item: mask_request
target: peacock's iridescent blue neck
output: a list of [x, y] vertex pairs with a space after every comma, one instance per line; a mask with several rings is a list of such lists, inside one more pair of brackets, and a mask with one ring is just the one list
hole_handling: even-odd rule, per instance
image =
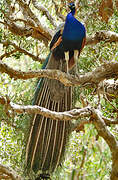
[[72, 14], [72, 10], [70, 13], [69, 12], [66, 18], [65, 24], [62, 36], [62, 38], [68, 40], [77, 41], [84, 38], [82, 37], [85, 37], [85, 30], [86, 32], [84, 25], [75, 18], [73, 14], [74, 12]]
[[74, 7], [73, 11], [72, 9], [70, 13], [74, 16], [76, 11]]

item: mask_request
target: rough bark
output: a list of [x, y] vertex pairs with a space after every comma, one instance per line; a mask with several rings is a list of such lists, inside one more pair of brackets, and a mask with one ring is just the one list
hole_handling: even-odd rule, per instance
[[18, 79], [22, 79], [24, 80], [32, 78], [40, 77], [47, 77], [47, 78], [59, 80], [61, 82], [66, 86], [73, 86], [84, 85], [82, 86], [90, 85], [94, 85], [99, 84], [102, 80], [110, 78], [117, 78], [118, 76], [118, 63], [116, 62], [112, 62], [104, 64], [97, 68], [91, 72], [85, 73], [84, 75], [80, 75], [76, 76], [61, 72], [62, 71], [56, 70], [52, 70], [48, 69], [42, 70], [42, 69], [38, 71], [20, 72], [22, 71], [15, 70], [7, 65], [1, 61], [0, 62], [0, 72], [3, 73], [7, 73], [11, 78]]

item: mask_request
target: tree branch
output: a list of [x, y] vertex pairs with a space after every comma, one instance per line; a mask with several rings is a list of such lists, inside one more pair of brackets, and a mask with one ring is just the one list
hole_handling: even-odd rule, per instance
[[78, 75], [78, 77], [73, 75], [68, 74], [60, 71], [58, 70], [42, 69], [38, 71], [20, 72], [22, 71], [15, 70], [7, 65], [1, 61], [0, 62], [0, 72], [3, 73], [7, 73], [11, 78], [18, 79], [22, 79], [26, 80], [27, 79], [34, 78], [39, 77], [37, 78], [46, 77], [51, 79], [55, 79], [58, 80], [64, 84], [66, 86], [71, 86], [86, 85], [90, 84], [90, 85], [94, 84], [98, 84], [101, 81], [105, 79], [111, 78], [118, 77], [118, 62], [110, 62], [102, 65], [91, 72], [86, 73], [83, 75]]
[[43, 62], [44, 62], [45, 59], [41, 58], [38, 57], [30, 53], [24, 49], [18, 46], [14, 43], [13, 43], [10, 41], [1, 41], [0, 44], [1, 42], [4, 46], [8, 47], [10, 45], [14, 47], [16, 49], [14, 50], [9, 53], [5, 53], [5, 54], [1, 56], [1, 60], [4, 56], [8, 56], [7, 57], [13, 53], [17, 51], [18, 51], [25, 54], [26, 55], [27, 55], [33, 59], [34, 61]]
[[66, 121], [74, 119], [76, 119], [84, 117], [89, 117], [91, 115], [91, 111], [89, 107], [88, 107], [81, 109], [74, 109], [69, 111], [61, 112], [57, 112], [46, 109], [46, 108], [35, 105], [31, 105], [25, 106], [18, 105], [11, 102], [9, 103], [11, 104], [9, 104], [12, 110], [17, 113], [22, 113], [35, 114], [39, 114], [46, 117], [56, 120], [61, 120]]
[[42, 26], [39, 20], [31, 10], [27, 4], [21, 0], [16, 0], [16, 1], [19, 5], [21, 8], [23, 14], [26, 20], [31, 21], [33, 27], [36, 27], [37, 24], [37, 27], [38, 25], [37, 30], [39, 30], [39, 32], [42, 36], [43, 38], [43, 36], [49, 40], [50, 40], [51, 36], [52, 38], [51, 32], [47, 28]]
[[22, 180], [22, 179], [19, 175], [18, 176], [16, 172], [7, 166], [0, 164], [0, 174], [2, 174], [2, 176], [6, 177], [5, 176], [10, 178], [8, 179], [15, 180]]
[[61, 19], [63, 20], [61, 21], [65, 21], [65, 16], [64, 16], [61, 14], [59, 9], [60, 9], [54, 0], [52, 0], [53, 3], [55, 7], [56, 15]]
[[96, 44], [100, 42], [100, 41], [111, 42], [118, 42], [118, 33], [113, 32], [111, 31], [107, 31], [103, 30], [103, 31], [96, 32], [95, 34], [89, 37], [87, 37], [86, 44], [87, 45]]
[[118, 81], [109, 82], [107, 81], [103, 81], [103, 82], [99, 84], [98, 89], [101, 94], [102, 94], [106, 93], [105, 94], [112, 99], [113, 98], [117, 98], [118, 96]]
[[0, 56], [1, 61], [4, 57], [11, 57], [9, 56], [13, 54], [18, 51], [15, 49], [11, 51], [7, 53], [8, 52], [6, 52]]
[[52, 36], [52, 31], [48, 29], [45, 27], [43, 27], [38, 19], [34, 14], [26, 3], [21, 0], [16, 0], [19, 5], [20, 6], [25, 19], [21, 20], [25, 23], [26, 26], [27, 24], [27, 27], [20, 26], [16, 24], [14, 19], [9, 16], [2, 10], [1, 10], [4, 15], [5, 19], [4, 21], [7, 26], [12, 33], [19, 36], [26, 36], [26, 37], [30, 36], [34, 38], [39, 40], [43, 40], [43, 41], [47, 46], [48, 41], [51, 40]]
[[[90, 106], [85, 107], [81, 109], [74, 109], [69, 111], [61, 112], [57, 112], [46, 109], [46, 108], [35, 105], [31, 105], [25, 106], [16, 104], [12, 102], [10, 102], [9, 98], [5, 99], [4, 97], [0, 97], [0, 103], [5, 104], [6, 110], [7, 111], [11, 110], [14, 114], [14, 112], [17, 113], [39, 114], [57, 121], [59, 120], [66, 121], [77, 120], [81, 118], [82, 118], [76, 125], [76, 129], [77, 131], [79, 126], [80, 127], [87, 123], [88, 120], [88, 123], [93, 123], [95, 126], [99, 134], [99, 136], [103, 137], [105, 141], [106, 141], [110, 148], [111, 152], [114, 152], [116, 148], [117, 150], [118, 144], [118, 143], [113, 135], [108, 129], [106, 125], [112, 124], [112, 123], [116, 122], [109, 119], [104, 118], [99, 110], [94, 108]], [[90, 118], [90, 120], [84, 119], [88, 117]], [[117, 123], [118, 125], [118, 120]], [[81, 130], [80, 128], [79, 130]]]
[[110, 126], [111, 124], [114, 125], [118, 124], [118, 119], [115, 120], [113, 119], [102, 117], [102, 118], [107, 126]]
[[113, 134], [109, 131], [103, 119], [100, 111], [93, 109], [93, 117], [95, 120], [93, 122], [100, 136], [104, 138], [104, 139], [108, 145], [111, 151], [111, 152], [115, 152], [113, 151], [118, 147], [118, 143], [115, 138]]
[[37, 10], [38, 8], [38, 10], [43, 12], [46, 16], [52, 25], [57, 28], [57, 26], [55, 22], [55, 19], [50, 15], [48, 10], [43, 6], [39, 5], [37, 1], [36, 0], [32, 0], [32, 3]]
[[[5, 105], [6, 109], [7, 107], [6, 111], [10, 110], [16, 113], [22, 113], [35, 114], [39, 114], [43, 116], [51, 118], [55, 120], [55, 119], [60, 120], [65, 120], [65, 121], [69, 120], [76, 119], [84, 117], [90, 117], [92, 114], [92, 107], [88, 106], [81, 109], [74, 109], [69, 111], [61, 112], [57, 112], [46, 109], [46, 108], [35, 105], [29, 105], [25, 106], [16, 104], [10, 101], [9, 97], [5, 98], [1, 96], [0, 97], [0, 104]], [[109, 126], [111, 124], [118, 124], [118, 120], [114, 120], [112, 119], [106, 118], [102, 116], [103, 121], [104, 119], [105, 124]], [[83, 121], [82, 119], [80, 126], [83, 126], [84, 124], [91, 123], [90, 121], [84, 119]]]
[[[90, 122], [94, 124], [100, 136], [102, 136], [109, 146], [112, 153], [118, 147], [118, 143], [112, 133], [108, 130], [106, 125], [104, 121], [100, 111], [97, 109], [92, 108], [94, 107], [88, 106], [87, 107], [80, 109], [74, 109], [69, 111], [61, 112], [57, 112], [46, 109], [46, 108], [35, 105], [31, 105], [25, 106], [15, 104], [11, 102], [10, 102], [6, 105], [7, 106], [9, 111], [9, 108], [14, 112], [19, 113], [39, 114], [46, 117], [50, 118], [54, 120], [70, 121], [74, 119], [77, 120], [80, 118], [87, 117], [91, 117], [89, 122], [89, 119], [88, 122], [89, 124]], [[85, 124], [85, 119], [81, 119], [76, 125], [76, 127], [80, 127], [81, 125]]]
[[14, 124], [12, 124], [14, 123], [7, 119], [0, 118], [0, 121], [5, 123], [9, 126], [13, 128], [18, 131], [22, 131], [23, 129], [16, 126], [18, 125]]
[[[21, 0], [16, 0], [17, 2], [21, 7], [21, 9], [26, 20], [21, 20], [28, 26], [30, 27], [26, 28], [19, 26], [14, 23], [14, 20], [10, 19], [10, 17], [9, 17], [2, 11], [7, 19], [7, 21], [5, 21], [5, 26], [6, 24], [9, 28], [9, 29], [13, 34], [21, 36], [31, 36], [36, 39], [41, 40], [46, 44], [51, 40], [53, 32], [49, 31], [46, 27], [43, 27], [38, 19], [31, 10], [28, 5]], [[102, 30], [104, 31], [97, 32], [93, 35], [89, 37], [87, 37], [86, 44], [87, 45], [91, 45], [99, 43], [100, 41], [111, 42], [118, 42], [118, 33], [112, 32], [113, 31], [108, 31]], [[55, 5], [56, 8], [57, 6], [54, 1], [53, 2]], [[42, 8], [44, 7], [40, 7], [40, 9]], [[45, 11], [47, 10], [45, 9], [44, 9]], [[57, 11], [59, 14], [58, 10]], [[65, 22], [65, 19], [64, 20]]]

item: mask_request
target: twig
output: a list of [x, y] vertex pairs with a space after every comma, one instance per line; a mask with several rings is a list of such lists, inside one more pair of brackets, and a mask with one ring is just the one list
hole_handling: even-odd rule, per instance
[[104, 99], [114, 108], [117, 113], [118, 111], [118, 110], [109, 100], [106, 95], [105, 91], [104, 82], [103, 85], [103, 93], [104, 91], [103, 95]]
[[59, 8], [55, 1], [53, 0], [52, 1], [55, 7], [56, 15], [61, 19], [64, 21], [65, 21], [65, 16], [64, 16], [60, 13]]
[[38, 4], [39, 3], [35, 0], [32, 0], [32, 3], [37, 10], [38, 8], [38, 10], [43, 12], [51, 23], [54, 27], [58, 27], [57, 26], [55, 22], [55, 19], [51, 16], [48, 10], [43, 6]]
[[105, 118], [103, 115], [102, 118], [107, 126], [110, 126], [111, 124], [114, 125], [118, 124], [118, 119], [113, 120], [115, 119]]
[[15, 49], [14, 50], [7, 53], [7, 52], [0, 56], [1, 61], [4, 57], [11, 57], [9, 56], [13, 54], [18, 51]]
[[79, 124], [78, 122], [77, 125], [74, 127], [73, 131], [74, 129], [77, 133], [81, 131], [84, 131], [84, 125], [93, 123], [89, 120], [80, 120]]
[[33, 59], [35, 61], [42, 62], [40, 63], [44, 62], [45, 59], [41, 58], [38, 57], [30, 53], [24, 49], [18, 46], [14, 43], [13, 43], [10, 41], [1, 41], [0, 43], [1, 43], [5, 46], [11, 45], [12, 46], [16, 49], [14, 50], [9, 53], [6, 53], [0, 57], [2, 57], [1, 60], [4, 56], [8, 56], [7, 57], [13, 53], [17, 51], [18, 51], [25, 54], [26, 55], [27, 55]]
[[[79, 171], [77, 175], [77, 179], [79, 179], [79, 177], [85, 162], [87, 153], [87, 148], [84, 148], [84, 150], [82, 160], [80, 166]], [[88, 143], [86, 143], [86, 146], [88, 146]]]
[[22, 131], [24, 129], [19, 128], [14, 124], [7, 119], [0, 118], [0, 121], [4, 122], [9, 126], [17, 130], [18, 131]]

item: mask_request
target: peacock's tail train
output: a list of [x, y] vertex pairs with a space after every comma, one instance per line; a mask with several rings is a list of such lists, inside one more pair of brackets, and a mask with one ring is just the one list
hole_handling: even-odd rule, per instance
[[[35, 114], [32, 119], [31, 121], [30, 130], [28, 136], [26, 151], [26, 160], [27, 168], [32, 170], [36, 173], [50, 174], [51, 173], [58, 167], [61, 162], [62, 161], [65, 150], [69, 135], [71, 131], [72, 123], [69, 121], [67, 121], [53, 120], [40, 115]], [[43, 78], [39, 80], [35, 94], [34, 103], [35, 104], [39, 106], [44, 107], [50, 110], [58, 112], [61, 112], [72, 109], [72, 87], [66, 87], [61, 83], [59, 81], [46, 78]], [[64, 61], [60, 60], [57, 61], [51, 53], [50, 55], [45, 62], [46, 68], [51, 69], [58, 69], [62, 71], [65, 71], [66, 67], [66, 63]]]

